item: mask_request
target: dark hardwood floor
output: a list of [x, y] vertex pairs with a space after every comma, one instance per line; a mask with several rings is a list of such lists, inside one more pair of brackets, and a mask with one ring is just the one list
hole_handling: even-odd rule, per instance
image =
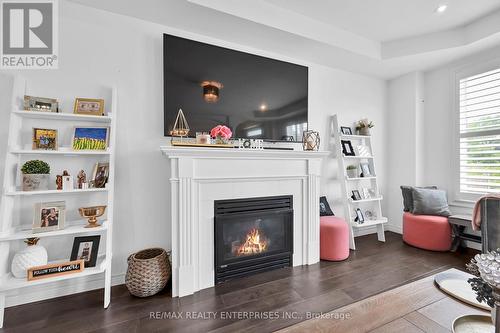
[[[349, 259], [342, 262], [321, 262], [315, 265], [277, 270], [228, 282], [183, 298], [171, 298], [168, 290], [150, 298], [142, 299], [130, 296], [124, 286], [113, 287], [111, 305], [106, 311], [102, 307], [102, 290], [93, 291], [6, 309], [4, 329], [0, 333], [15, 332], [224, 332], [269, 332], [292, 325], [306, 319], [307, 312], [327, 312], [362, 299], [452, 267], [463, 269], [464, 265], [476, 253], [470, 250], [463, 253], [440, 253], [421, 250], [405, 245], [398, 234], [386, 232], [386, 243], [377, 242], [376, 235], [363, 236], [356, 239], [358, 250], [352, 251]], [[184, 319], [153, 319], [151, 313], [163, 317], [174, 313], [182, 315]], [[257, 315], [278, 317], [272, 320], [257, 318], [238, 318], [233, 315], [247, 316]], [[212, 319], [187, 319], [188, 312], [191, 316], [204, 314]]]

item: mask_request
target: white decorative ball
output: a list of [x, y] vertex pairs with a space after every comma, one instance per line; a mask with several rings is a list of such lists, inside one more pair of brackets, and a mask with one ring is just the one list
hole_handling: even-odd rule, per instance
[[11, 271], [14, 277], [19, 278], [27, 278], [27, 270], [32, 267], [46, 265], [48, 261], [48, 255], [46, 249], [40, 245], [36, 245], [36, 241], [34, 245], [29, 245], [24, 249], [20, 251], [15, 254], [11, 266]]

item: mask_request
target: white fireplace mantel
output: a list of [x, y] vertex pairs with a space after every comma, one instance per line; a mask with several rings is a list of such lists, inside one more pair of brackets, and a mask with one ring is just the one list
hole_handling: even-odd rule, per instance
[[164, 146], [160, 150], [172, 161], [170, 170], [172, 238], [172, 296], [185, 296], [214, 285], [214, 200], [281, 195], [294, 195], [293, 254], [293, 266], [313, 264], [319, 262], [319, 185], [322, 159], [330, 152], [314, 152], [279, 150], [246, 150], [215, 148], [192, 148]]

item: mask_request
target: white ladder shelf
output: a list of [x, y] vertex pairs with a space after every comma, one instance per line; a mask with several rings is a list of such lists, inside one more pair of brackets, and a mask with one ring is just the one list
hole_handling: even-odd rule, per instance
[[[115, 87], [97, 88], [110, 99], [106, 116], [88, 116], [70, 113], [73, 110], [66, 110], [62, 113], [34, 112], [22, 110], [22, 102], [24, 95], [38, 95], [34, 91], [27, 91], [28, 82], [18, 76], [14, 80], [12, 101], [2, 195], [0, 207], [0, 328], [3, 327], [6, 296], [9, 292], [25, 288], [103, 273], [104, 291], [104, 309], [109, 306], [111, 298], [111, 275], [114, 184], [115, 168], [115, 148], [117, 101], [117, 91]], [[40, 237], [42, 246], [49, 243], [54, 239], [64, 237], [89, 235], [90, 234], [100, 234], [101, 238], [97, 263], [95, 267], [85, 268], [83, 272], [30, 281], [13, 277], [10, 271], [13, 242], [19, 242], [28, 237]], [[106, 214], [100, 219], [101, 227], [89, 229], [84, 227], [87, 222], [83, 219], [66, 222], [65, 229], [35, 234], [31, 230], [31, 222], [22, 211], [35, 200], [44, 201], [69, 200], [73, 205], [65, 207], [67, 211], [80, 218], [76, 213], [78, 206], [88, 206], [89, 201], [97, 201], [107, 205]], [[30, 148], [28, 138], [33, 127], [45, 122], [60, 132], [70, 133], [74, 126], [108, 126], [110, 130], [108, 149], [104, 151], [72, 151], [68, 136], [64, 137], [63, 147], [55, 151], [37, 151]], [[55, 164], [60, 167], [69, 165], [75, 170], [83, 169], [82, 164], [88, 167], [98, 161], [110, 163], [108, 181], [105, 188], [78, 190], [55, 190], [54, 175], [63, 170], [52, 168]], [[20, 188], [20, 167], [27, 159], [44, 159], [51, 167], [51, 189], [43, 191], [23, 192]], [[62, 255], [68, 260], [69, 253], [64, 248]], [[78, 91], [74, 91], [74, 98], [78, 97]], [[51, 260], [51, 253], [49, 249], [48, 254]]]
[[[338, 116], [334, 115], [332, 118], [332, 131], [335, 142], [336, 156], [338, 163], [338, 168], [339, 180], [344, 197], [342, 199], [344, 210], [344, 215], [349, 225], [350, 235], [350, 248], [356, 250], [354, 231], [369, 227], [376, 226], [378, 240], [385, 243], [384, 224], [388, 222], [387, 218], [382, 216], [381, 202], [383, 198], [379, 191], [377, 180], [375, 164], [371, 136], [341, 134]], [[359, 145], [368, 146], [371, 156], [346, 156], [343, 154], [342, 141], [351, 141], [353, 148]], [[375, 194], [373, 197], [356, 200], [351, 199], [353, 189], [361, 192], [361, 188], [370, 188]], [[364, 214], [368, 208], [374, 214], [375, 218], [369, 219], [365, 216], [365, 220], [362, 224], [355, 221], [356, 215], [355, 211], [358, 207]], [[362, 177], [359, 163], [368, 163], [371, 173], [370, 177]], [[346, 169], [347, 165], [353, 165], [358, 168], [357, 177], [348, 178]]]

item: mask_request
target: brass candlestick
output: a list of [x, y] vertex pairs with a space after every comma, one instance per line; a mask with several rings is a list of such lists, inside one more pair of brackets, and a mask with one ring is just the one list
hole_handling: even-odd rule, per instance
[[105, 211], [107, 206], [103, 205], [104, 206], [99, 206], [85, 207], [79, 208], [79, 212], [82, 217], [87, 218], [88, 218], [88, 225], [84, 227], [86, 228], [93, 228], [98, 227], [101, 225], [96, 222], [98, 222], [97, 218], [102, 216], [103, 215]]

